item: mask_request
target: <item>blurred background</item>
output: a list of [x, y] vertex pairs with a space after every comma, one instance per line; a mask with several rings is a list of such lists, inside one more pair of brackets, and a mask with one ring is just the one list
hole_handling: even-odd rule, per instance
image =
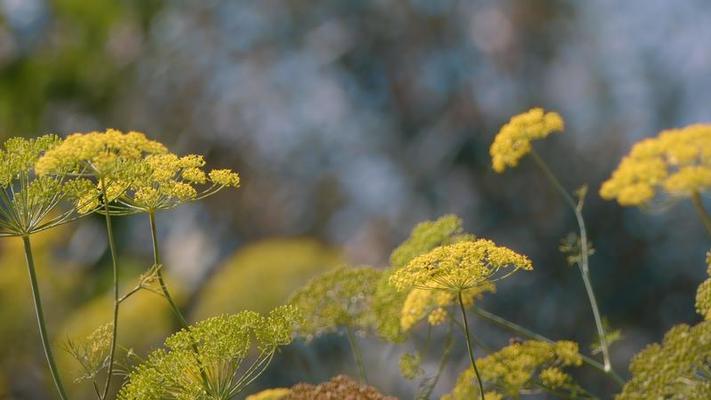
[[[622, 331], [623, 339], [612, 347], [616, 369], [626, 376], [629, 358], [676, 323], [695, 323], [694, 290], [705, 277], [704, 255], [710, 242], [688, 201], [647, 210], [625, 209], [597, 197], [598, 189], [633, 143], [662, 129], [711, 120], [711, 3], [703, 0], [654, 1], [490, 0], [272, 0], [250, 1], [226, 0], [1, 0], [0, 5], [0, 134], [3, 138], [110, 128], [144, 131], [179, 153], [205, 153], [209, 166], [233, 168], [242, 174], [242, 188], [157, 216], [170, 280], [194, 319], [249, 308], [263, 311], [283, 302], [290, 292], [315, 274], [344, 263], [386, 266], [389, 254], [417, 222], [453, 212], [464, 218], [466, 229], [531, 256], [536, 270], [507, 280], [482, 306], [551, 337], [577, 339], [586, 346], [594, 340], [594, 326], [580, 276], [557, 250], [560, 239], [576, 229], [574, 218], [529, 159], [500, 176], [491, 171], [488, 148], [499, 127], [512, 115], [536, 105], [559, 111], [567, 121], [567, 131], [536, 146], [571, 191], [586, 182], [592, 188], [584, 211], [596, 252], [590, 263], [601, 309], [611, 326]], [[50, 316], [49, 327], [58, 346], [69, 337], [81, 337], [110, 318], [110, 268], [102, 220], [89, 218], [36, 238], [41, 283]], [[0, 399], [52, 399], [31, 306], [31, 297], [18, 239], [0, 241]], [[344, 338], [336, 335], [309, 343], [297, 343], [282, 353], [254, 388], [323, 381], [338, 373], [356, 373]], [[149, 293], [138, 296], [122, 308], [121, 341], [144, 355], [176, 327], [161, 299]], [[138, 216], [118, 219], [121, 266], [126, 288], [150, 263], [148, 220]], [[386, 393], [411, 398], [415, 384], [398, 377], [399, 349], [365, 337], [367, 363], [374, 384]], [[467, 362], [461, 345], [434, 394], [447, 392]], [[482, 320], [472, 321], [481, 339], [499, 345], [508, 339]], [[588, 370], [579, 377], [605, 399], [615, 388]], [[80, 385], [69, 384], [77, 399], [87, 394]], [[79, 367], [65, 359], [68, 373]]]

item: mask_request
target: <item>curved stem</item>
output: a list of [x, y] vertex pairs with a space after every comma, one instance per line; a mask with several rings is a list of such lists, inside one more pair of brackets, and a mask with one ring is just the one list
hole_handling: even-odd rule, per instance
[[[157, 271], [157, 275], [162, 292], [169, 304], [171, 309], [178, 319], [182, 328], [187, 328], [189, 324], [174, 301], [163, 278], [162, 269], [158, 267]], [[157, 266], [161, 266], [161, 261], [157, 236], [157, 231], [154, 212], [148, 212], [152, 240], [154, 264]]]
[[[185, 330], [189, 325], [186, 319], [174, 301], [169, 291], [162, 274], [161, 259], [159, 249], [157, 230], [154, 211], [149, 211], [149, 220], [152, 242], [154, 263], [157, 268], [156, 272], [163, 295], [168, 302], [171, 309], [178, 319], [181, 326]], [[200, 373], [203, 384], [206, 389], [210, 387], [210, 382], [204, 367], [200, 361], [199, 356], [199, 351], [196, 343], [192, 343], [192, 350], [199, 365]]]
[[[526, 338], [550, 343], [554, 343], [553, 340], [519, 325], [504, 318], [476, 306], [474, 306], [473, 309], [475, 314], [495, 324], [516, 334], [522, 335]], [[581, 355], [583, 362], [609, 376], [620, 386], [624, 385], [624, 380], [614, 371], [605, 371], [604, 366], [600, 363], [592, 358], [581, 353]]]
[[475, 373], [478, 382], [480, 393], [481, 399], [485, 400], [483, 384], [478, 368], [477, 368], [471, 343], [471, 336], [465, 308], [463, 300], [461, 290], [458, 293], [458, 299], [463, 320], [465, 331], [466, 339], [466, 343], [470, 361]]
[[46, 328], [46, 324], [36, 274], [34, 261], [31, 248], [31, 244], [29, 236], [22, 236], [26, 262], [30, 279], [36, 317], [38, 324], [40, 336], [45, 355], [54, 383], [59, 395], [60, 399], [64, 400], [68, 399], [59, 374], [50, 345]]
[[103, 393], [100, 399], [106, 399], [109, 391], [113, 373], [117, 341], [119, 308], [120, 306], [119, 281], [117, 263], [117, 255], [113, 232], [112, 221], [109, 210], [105, 187], [103, 181], [101, 185], [103, 190], [105, 218], [109, 248], [112, 261], [112, 268], [114, 296], [113, 317], [112, 322], [113, 326], [112, 337], [108, 362], [108, 368], [106, 380]]
[[361, 381], [367, 384], [367, 378], [360, 350], [356, 343], [355, 338], [352, 331], [350, 327], [346, 327], [346, 334], [353, 356], [358, 368]]
[[710, 236], [711, 234], [711, 216], [704, 207], [703, 202], [699, 193], [697, 192], [693, 192], [691, 197], [692, 203], [694, 207], [699, 215], [701, 220]]
[[531, 155], [534, 160], [546, 177], [561, 195], [572, 210], [574, 212], [579, 229], [581, 251], [580, 252], [580, 261], [578, 264], [592, 311], [602, 351], [605, 372], [612, 371], [609, 353], [609, 346], [607, 342], [607, 337], [602, 322], [595, 294], [591, 284], [589, 273], [589, 263], [588, 259], [589, 249], [585, 224], [582, 214], [582, 201], [576, 203], [572, 196], [565, 189], [557, 178], [552, 172], [543, 159], [536, 153], [534, 149], [531, 149]]

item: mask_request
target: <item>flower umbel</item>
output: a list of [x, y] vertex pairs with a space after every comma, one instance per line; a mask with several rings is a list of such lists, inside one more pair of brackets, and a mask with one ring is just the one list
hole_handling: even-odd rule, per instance
[[672, 197], [688, 197], [711, 189], [711, 124], [696, 124], [682, 128], [662, 131], [657, 137], [645, 139], [635, 144], [629, 154], [624, 157], [610, 179], [604, 182], [600, 190], [600, 195], [607, 200], [615, 199], [621, 206], [639, 206], [648, 203], [660, 191]]
[[[572, 377], [564, 371], [562, 367], [577, 366], [582, 365], [582, 359], [578, 351], [578, 344], [568, 341], [560, 341], [553, 343], [532, 340], [523, 342], [516, 342], [507, 346], [496, 352], [477, 360], [483, 381], [500, 393], [509, 398], [518, 398], [520, 393], [524, 390], [533, 390], [537, 388], [536, 382], [540, 382], [549, 387], [559, 389], [565, 388], [569, 392], [576, 392], [580, 390], [572, 381]], [[444, 396], [442, 400], [460, 400], [476, 398], [479, 394], [478, 388], [470, 384], [474, 374], [473, 368], [469, 368], [460, 375], [452, 392]]]
[[520, 269], [531, 270], [533, 265], [528, 258], [505, 247], [497, 246], [491, 241], [483, 239], [471, 240], [438, 247], [428, 253], [417, 257], [410, 261], [407, 266], [397, 271], [390, 277], [390, 281], [399, 291], [410, 288], [437, 289], [460, 291], [476, 287], [505, 277]]
[[56, 176], [38, 176], [35, 172], [34, 163], [45, 154], [60, 145], [61, 141], [56, 135], [45, 135], [34, 139], [27, 139], [16, 137], [7, 140], [0, 151], [0, 236], [23, 236], [50, 228], [72, 220], [77, 215], [73, 209], [59, 210], [59, 207], [65, 199], [73, 197], [72, 188], [66, 184], [66, 176], [61, 174]]
[[561, 132], [564, 128], [564, 122], [561, 116], [555, 112], [546, 112], [541, 108], [534, 108], [526, 112], [512, 117], [509, 122], [504, 125], [496, 136], [490, 148], [490, 154], [492, 158], [492, 167], [496, 172], [501, 173], [508, 167], [516, 167], [520, 159], [531, 151], [531, 141], [545, 138], [553, 132]]
[[[265, 316], [254, 312], [245, 311], [235, 315], [226, 315], [215, 317], [196, 323], [166, 339], [166, 349], [156, 350], [128, 376], [127, 382], [117, 397], [122, 400], [134, 400], [194, 399], [217, 400], [230, 399], [239, 393], [266, 369], [278, 347], [290, 343], [293, 331], [301, 315], [294, 306], [281, 306]], [[247, 366], [243, 365], [252, 349], [256, 349], [257, 357]], [[204, 375], [207, 379], [207, 386], [203, 380]]]

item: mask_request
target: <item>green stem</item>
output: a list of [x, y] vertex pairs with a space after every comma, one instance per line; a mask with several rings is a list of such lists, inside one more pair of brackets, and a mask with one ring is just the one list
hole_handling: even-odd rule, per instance
[[103, 393], [100, 399], [105, 399], [108, 395], [113, 374], [114, 364], [117, 342], [119, 309], [120, 305], [119, 282], [117, 262], [117, 255], [110, 212], [104, 184], [102, 180], [101, 184], [103, 192], [104, 212], [108, 241], [112, 263], [113, 287], [114, 299], [112, 325], [112, 337], [108, 362], [108, 368], [106, 380]]
[[358, 368], [361, 381], [367, 384], [367, 378], [360, 350], [356, 343], [355, 338], [352, 331], [350, 327], [346, 327], [346, 334], [353, 356]]
[[573, 198], [565, 189], [557, 178], [552, 172], [543, 159], [536, 153], [534, 149], [531, 149], [531, 154], [534, 160], [546, 177], [559, 192], [575, 214], [576, 220], [579, 228], [580, 242], [581, 247], [579, 267], [589, 301], [592, 311], [602, 351], [604, 364], [604, 370], [609, 373], [612, 369], [609, 353], [609, 347], [603, 325], [593, 288], [590, 280], [589, 271], [589, 259], [588, 261], [589, 248], [585, 223], [582, 214], [582, 201], [577, 203]]
[[[477, 315], [512, 332], [523, 336], [529, 339], [541, 341], [549, 343], [554, 343], [553, 340], [512, 322], [502, 317], [475, 306], [473, 309]], [[581, 355], [583, 362], [609, 376], [620, 386], [624, 385], [624, 380], [614, 371], [605, 371], [604, 366], [600, 363], [592, 358], [581, 353]]]
[[36, 316], [38, 324], [41, 341], [53, 380], [59, 395], [60, 399], [64, 400], [68, 399], [59, 374], [50, 345], [46, 328], [46, 324], [36, 274], [34, 261], [31, 248], [30, 238], [27, 235], [22, 237], [24, 247], [26, 263], [28, 268]]
[[179, 320], [182, 328], [187, 328], [189, 324], [180, 310], [174, 301], [169, 291], [162, 274], [161, 261], [157, 236], [157, 231], [155, 219], [155, 213], [152, 211], [148, 213], [152, 240], [154, 264], [158, 267], [157, 271], [157, 275], [161, 289], [173, 312]]
[[464, 325], [466, 338], [466, 343], [470, 361], [475, 373], [478, 383], [480, 392], [481, 400], [485, 400], [483, 384], [478, 368], [477, 368], [471, 343], [471, 336], [468, 323], [466, 311], [463, 300], [461, 291], [458, 291], [458, 297], [459, 303]]
[[[154, 264], [157, 268], [157, 275], [163, 296], [165, 297], [169, 304], [171, 309], [178, 319], [183, 329], [190, 327], [186, 319], [174, 301], [169, 291], [162, 274], [161, 259], [159, 249], [157, 230], [154, 211], [149, 211], [149, 220], [152, 240]], [[192, 349], [199, 366], [202, 381], [205, 388], [209, 390], [211, 386], [206, 372], [199, 358], [199, 350], [196, 343], [192, 343]]]
[[697, 212], [709, 235], [711, 235], [711, 217], [705, 208], [703, 204], [702, 198], [698, 192], [693, 192], [691, 197], [692, 203]]

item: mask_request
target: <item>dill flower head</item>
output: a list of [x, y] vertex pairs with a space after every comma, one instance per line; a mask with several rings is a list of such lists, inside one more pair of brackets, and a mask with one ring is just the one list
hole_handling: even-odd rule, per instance
[[50, 228], [69, 221], [74, 215], [73, 210], [59, 210], [59, 206], [65, 199], [73, 197], [72, 188], [65, 183], [66, 176], [60, 174], [56, 176], [38, 176], [35, 171], [34, 164], [41, 157], [48, 152], [61, 145], [61, 140], [55, 135], [45, 135], [34, 139], [28, 139], [16, 137], [8, 139], [0, 150], [0, 236], [19, 236], [26, 235]]
[[[165, 342], [166, 347], [155, 351], [128, 375], [127, 382], [119, 392], [118, 399], [125, 400], [201, 399], [220, 400], [234, 397], [266, 369], [277, 348], [291, 343], [293, 331], [302, 316], [294, 306], [281, 306], [265, 316], [248, 310], [234, 315], [224, 315], [201, 321], [169, 337]], [[257, 357], [247, 365], [243, 365], [252, 350], [256, 350]], [[203, 376], [207, 377], [207, 386], [203, 382]]]
[[[418, 323], [426, 318], [430, 325], [439, 325], [446, 321], [448, 314], [446, 307], [455, 304], [458, 300], [457, 293], [450, 291], [444, 291], [440, 290], [436, 291], [414, 288], [408, 294], [401, 311], [400, 324], [403, 331], [408, 331]], [[470, 306], [487, 292], [495, 292], [495, 285], [491, 282], [485, 282], [478, 286], [463, 290], [462, 294], [465, 306]]]
[[629, 154], [624, 157], [610, 178], [601, 185], [600, 196], [608, 200], [616, 199], [621, 206], [637, 206], [647, 204], [660, 191], [672, 197], [688, 197], [695, 193], [705, 192], [711, 188], [711, 124], [697, 124], [682, 128], [662, 131], [657, 137], [645, 139], [635, 144]]
[[431, 289], [439, 289], [459, 291], [476, 287], [507, 276], [520, 269], [531, 270], [533, 265], [528, 258], [505, 247], [497, 246], [491, 241], [483, 239], [464, 241], [438, 247], [428, 253], [419, 256], [411, 260], [407, 266], [395, 272], [390, 278], [390, 282], [399, 290], [414, 288]]
[[562, 132], [564, 128], [564, 122], [561, 116], [555, 112], [546, 112], [541, 108], [534, 108], [526, 112], [512, 117], [509, 122], [504, 125], [496, 136], [490, 148], [493, 169], [500, 174], [508, 167], [514, 167], [518, 165], [519, 160], [531, 151], [531, 141], [545, 138], [553, 132]]
[[632, 377], [625, 385], [622, 391], [615, 399], [620, 400], [654, 399], [689, 400], [699, 400], [711, 398], [711, 344], [711, 321], [704, 321], [692, 327], [683, 324], [675, 326], [666, 333], [662, 343], [649, 345], [632, 359], [629, 367]]
[[[539, 382], [549, 387], [574, 393], [579, 389], [572, 381], [572, 377], [563, 370], [564, 367], [577, 366], [582, 365], [582, 359], [578, 351], [578, 344], [568, 341], [560, 341], [553, 343], [532, 340], [511, 344], [493, 353], [476, 361], [485, 387], [494, 387], [499, 394], [509, 398], [518, 398], [520, 393], [524, 390], [536, 389]], [[475, 378], [474, 368], [469, 368], [459, 376], [453, 391], [441, 398], [445, 400], [459, 400], [476, 398], [479, 394], [478, 386], [470, 384]]]
[[123, 133], [117, 130], [111, 129], [104, 132], [74, 133], [70, 135], [58, 145], [47, 151], [35, 162], [35, 170], [39, 176], [71, 176], [70, 192], [76, 200], [76, 209], [81, 213], [88, 213], [98, 209], [103, 198], [110, 203], [123, 194], [137, 178], [145, 174], [145, 165], [141, 162], [145, 156], [151, 154], [162, 154], [167, 152], [166, 147], [157, 141], [149, 140], [143, 133], [135, 132]]
[[240, 184], [240, 179], [237, 173], [227, 169], [212, 170], [206, 173], [204, 169], [205, 163], [203, 155], [192, 154], [180, 157], [172, 153], [148, 154], [141, 162], [143, 169], [131, 182], [124, 193], [111, 206], [111, 212], [115, 214], [128, 214], [140, 212], [153, 212], [157, 210], [173, 208], [185, 202], [199, 200], [216, 193], [222, 189], [230, 187], [238, 188]]
[[[461, 218], [455, 215], [445, 215], [433, 221], [425, 221], [420, 223], [413, 228], [408, 238], [392, 252], [390, 259], [391, 267], [382, 273], [381, 279], [377, 283], [372, 306], [377, 332], [381, 337], [389, 341], [398, 342], [405, 339], [405, 333], [401, 326], [401, 316], [403, 307], [408, 295], [408, 291], [400, 291], [390, 284], [390, 276], [397, 271], [406, 266], [413, 258], [428, 252], [438, 246], [459, 241], [475, 239], [473, 235], [463, 233]], [[436, 313], [441, 316], [441, 312]]]
[[327, 272], [313, 279], [293, 295], [289, 303], [299, 308], [305, 317], [298, 330], [299, 334], [309, 338], [337, 330], [341, 328], [349, 328], [357, 330], [367, 330], [372, 324], [372, 315], [370, 309], [370, 305], [376, 284], [381, 275], [381, 271], [368, 267], [353, 268], [343, 267]]

